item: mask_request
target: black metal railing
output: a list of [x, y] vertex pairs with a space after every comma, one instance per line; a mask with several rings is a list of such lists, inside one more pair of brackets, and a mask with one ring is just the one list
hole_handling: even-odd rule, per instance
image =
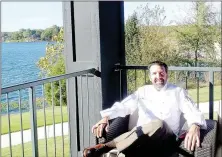
[[[79, 109], [76, 112], [77, 115], [83, 117], [81, 118], [76, 120], [79, 124], [79, 120], [81, 119], [81, 123], [88, 123], [86, 124], [78, 125], [73, 129], [78, 131], [79, 136], [78, 145], [81, 145], [81, 148], [89, 144], [84, 144], [84, 141], [89, 140], [89, 136], [86, 137], [80, 132], [84, 130], [85, 127], [89, 128], [89, 121], [84, 121], [85, 116], [89, 118], [91, 114], [89, 110], [86, 114], [83, 110], [84, 107], [89, 108], [89, 86], [88, 79], [95, 77], [97, 72], [96, 69], [86, 69], [88, 70], [79, 71], [71, 73], [26, 83], [4, 88], [1, 91], [2, 104], [4, 104], [2, 110], [2, 119], [6, 120], [0, 125], [4, 126], [8, 126], [8, 130], [1, 129], [4, 131], [1, 133], [2, 141], [1, 145], [3, 149], [8, 149], [8, 155], [12, 157], [13, 156], [28, 156], [32, 155], [33, 157], [40, 156], [70, 156], [70, 128], [69, 119], [70, 115], [69, 111], [66, 106], [68, 101], [63, 102], [64, 97], [66, 97], [66, 84], [69, 79], [79, 80], [79, 88], [82, 95], [78, 97], [80, 97]], [[43, 121], [43, 127], [42, 132], [44, 143], [44, 149], [39, 148], [39, 140], [38, 135], [39, 131], [38, 122], [39, 117], [38, 114], [42, 115]], [[31, 154], [27, 155], [24, 146], [26, 142], [31, 142], [32, 151]], [[19, 144], [21, 147], [21, 152], [14, 152], [13, 146]], [[15, 116], [19, 123], [19, 128], [16, 129], [13, 121]], [[28, 135], [27, 131], [30, 131], [31, 136], [30, 140], [24, 140]], [[87, 94], [86, 98], [82, 96], [84, 86]], [[61, 142], [58, 146], [57, 142], [57, 138], [59, 135], [61, 138]], [[27, 127], [24, 123], [30, 120], [30, 127]], [[86, 99], [87, 105], [83, 107], [83, 99]], [[68, 136], [69, 142], [64, 141], [65, 136]], [[68, 154], [65, 150], [67, 146], [69, 147]], [[66, 122], [68, 122], [68, 128], [64, 127]], [[57, 124], [60, 126], [59, 130], [55, 128]], [[49, 145], [49, 140], [52, 141], [53, 145]], [[27, 113], [31, 114], [28, 117], [31, 119], [27, 119]], [[51, 121], [52, 122], [47, 122], [47, 116]], [[68, 130], [65, 135], [64, 133], [64, 129]], [[51, 97], [47, 99], [47, 95], [51, 95]], [[49, 154], [50, 150], [48, 150], [54, 148], [50, 151], [54, 154]], [[56, 97], [59, 101], [55, 102]], [[48, 114], [52, 114], [50, 118]], [[68, 119], [64, 119], [65, 116]], [[52, 139], [48, 138], [52, 136]], [[69, 145], [65, 145], [66, 142]], [[58, 152], [59, 149], [62, 152]], [[86, 84], [83, 86], [84, 82]], [[50, 127], [52, 130], [51, 132]]]
[[[197, 107], [199, 107], [200, 94], [199, 91], [202, 86], [200, 86], [200, 82], [209, 87], [209, 119], [213, 119], [214, 103], [214, 81], [215, 81], [214, 77], [217, 72], [217, 82], [220, 86], [221, 84], [221, 67], [175, 67], [171, 66], [168, 73], [170, 81], [174, 81], [175, 84], [179, 84], [184, 87], [184, 88], [188, 89], [190, 85], [192, 82], [195, 86], [197, 93], [196, 99]], [[115, 71], [119, 71], [121, 76], [123, 71], [126, 72], [127, 78], [127, 95], [131, 93], [137, 89], [140, 86], [147, 84], [149, 84], [148, 71], [148, 67], [146, 66], [128, 66], [116, 65]], [[207, 74], [208, 72], [208, 80], [204, 80], [206, 72]], [[181, 85], [182, 81], [183, 85]], [[207, 84], [208, 81], [208, 86]]]

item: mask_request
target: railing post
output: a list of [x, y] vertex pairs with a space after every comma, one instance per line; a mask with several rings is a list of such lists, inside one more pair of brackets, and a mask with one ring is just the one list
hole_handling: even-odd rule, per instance
[[214, 109], [213, 111], [214, 101], [214, 72], [213, 71], [209, 71], [209, 119], [213, 119], [213, 113]]
[[174, 72], [174, 78], [175, 76], [174, 80], [175, 78], [175, 84], [179, 84], [178, 83], [177, 71]]
[[196, 72], [196, 76], [197, 90], [197, 107], [199, 110], [199, 81], [200, 75], [198, 71]]
[[29, 90], [29, 98], [30, 114], [31, 127], [31, 131], [32, 147], [32, 156], [34, 157], [38, 157], [38, 143], [37, 126], [37, 115], [36, 104], [35, 89], [34, 87], [30, 87]]
[[188, 79], [187, 81], [188, 75], [188, 71], [186, 71], [185, 81], [185, 85], [186, 91], [188, 88]]

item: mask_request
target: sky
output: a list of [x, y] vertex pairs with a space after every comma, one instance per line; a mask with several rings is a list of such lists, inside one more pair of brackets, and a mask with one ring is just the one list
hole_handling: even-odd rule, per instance
[[[63, 26], [62, 2], [2, 2], [1, 9], [1, 26], [2, 32], [8, 32], [17, 31], [22, 28], [39, 29], [44, 29], [53, 25]], [[157, 4], [165, 8], [166, 24], [169, 23], [174, 24], [173, 20], [180, 20], [186, 16], [185, 12], [189, 7], [189, 2], [149, 2], [150, 7], [154, 7]], [[124, 9], [125, 19], [127, 19], [134, 11], [137, 7], [141, 6], [145, 6], [147, 2], [124, 2]], [[220, 9], [220, 2], [214, 2], [215, 9]]]
[[1, 11], [1, 26], [2, 32], [8, 32], [17, 31], [22, 28], [39, 29], [44, 29], [53, 25], [63, 26], [62, 7], [62, 2], [2, 2]]

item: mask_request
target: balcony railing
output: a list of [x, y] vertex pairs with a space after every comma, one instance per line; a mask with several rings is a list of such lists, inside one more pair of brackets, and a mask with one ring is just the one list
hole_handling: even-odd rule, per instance
[[[217, 85], [221, 87], [222, 83], [221, 79], [222, 75], [221, 73], [222, 69], [221, 67], [175, 67], [171, 66], [168, 70], [169, 70], [168, 77], [169, 75], [169, 82], [171, 82], [180, 86], [181, 86], [186, 89], [191, 88], [195, 88], [196, 92], [196, 103], [198, 108], [199, 108], [200, 98], [200, 89], [203, 87], [208, 88], [209, 93], [208, 97], [209, 107], [209, 119], [213, 119], [214, 109], [214, 100], [215, 102], [214, 93], [215, 95], [214, 89], [214, 85], [216, 81]], [[116, 69], [115, 70], [120, 72], [121, 73], [126, 72], [127, 76], [127, 94], [129, 94], [136, 90], [138, 87], [147, 84], [149, 84], [148, 71], [148, 67], [146, 66], [126, 66], [116, 65]], [[219, 89], [220, 94], [216, 93], [217, 95], [221, 95], [217, 99], [222, 100], [221, 96], [222, 91], [220, 90]], [[120, 81], [122, 81], [121, 78]]]
[[[90, 69], [72, 73], [39, 80], [9, 87], [3, 88], [1, 92], [2, 102], [2, 119], [4, 120], [2, 124], [2, 140], [1, 144], [4, 149], [8, 149], [7, 153], [2, 154], [2, 156], [6, 154], [11, 157], [16, 156], [52, 156], [70, 156], [70, 119], [69, 120], [70, 114], [66, 106], [67, 102], [63, 102], [66, 96], [66, 89], [67, 81], [71, 79], [77, 80], [78, 79], [80, 83], [80, 90], [82, 93], [84, 86], [87, 93], [89, 86], [88, 79], [95, 77], [96, 69]], [[83, 108], [82, 103], [80, 103], [79, 110], [81, 113], [76, 113], [82, 116], [88, 114], [88, 118], [90, 113], [83, 113]], [[40, 139], [44, 140], [44, 147], [40, 146], [38, 142]], [[22, 146], [18, 153], [18, 149], [12, 148], [16, 145]], [[27, 154], [27, 149], [30, 149], [29, 145], [32, 149], [31, 154]], [[51, 100], [47, 99], [47, 95], [51, 95]], [[90, 102], [87, 94], [86, 101]], [[27, 147], [26, 142], [31, 142]], [[89, 108], [89, 103], [88, 104], [84, 107]], [[79, 126], [76, 130], [80, 131]], [[60, 135], [61, 139], [56, 138]], [[65, 142], [64, 138], [69, 139]], [[5, 126], [9, 128], [6, 130]], [[58, 99], [56, 103], [55, 99]], [[58, 140], [60, 141], [58, 146]], [[1, 151], [2, 153], [7, 151]], [[90, 127], [88, 123], [88, 128]], [[81, 137], [85, 137], [81, 135]], [[19, 123], [21, 124], [14, 124]]]

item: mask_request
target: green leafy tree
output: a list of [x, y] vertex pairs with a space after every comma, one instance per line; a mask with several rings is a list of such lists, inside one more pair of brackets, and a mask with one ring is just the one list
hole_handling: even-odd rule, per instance
[[57, 35], [60, 30], [60, 28], [58, 26], [54, 25], [53, 26], [44, 30], [41, 35], [41, 39], [47, 41], [51, 41], [54, 36]]
[[57, 35], [59, 33], [60, 29], [61, 28], [55, 25], [53, 25], [51, 29], [52, 29], [52, 35], [53, 37]]
[[165, 21], [166, 17], [164, 8], [162, 8], [158, 5], [151, 9], [148, 3], [143, 9], [142, 7], [142, 12], [140, 17], [141, 31], [140, 39], [142, 58], [142, 64], [145, 65], [155, 60], [160, 60], [165, 62], [169, 65], [175, 65], [182, 64], [182, 62], [180, 59], [180, 54], [176, 47], [176, 43], [174, 37], [172, 37], [172, 29], [169, 27], [165, 26]]
[[[46, 51], [46, 55], [40, 59], [37, 63], [37, 64], [41, 71], [40, 76], [43, 77], [50, 77], [58, 75], [65, 74], [65, 67], [63, 51], [64, 47], [63, 30], [62, 28], [58, 34], [59, 35], [54, 36], [53, 39], [55, 42], [56, 43], [51, 43], [47, 45]], [[59, 82], [54, 82], [53, 84], [52, 82], [53, 90], [53, 97], [54, 105], [58, 106], [59, 104], [60, 106], [60, 93]], [[45, 89], [46, 99], [48, 104], [51, 104], [52, 100], [52, 91], [51, 84], [47, 84], [45, 85]], [[66, 103], [66, 81], [64, 80], [61, 81], [62, 97], [62, 105], [65, 105]]]
[[41, 35], [43, 31], [44, 30], [39, 29], [37, 30], [36, 30], [34, 34], [32, 35], [36, 37], [33, 38], [37, 38], [35, 39], [40, 40], [41, 39]]
[[30, 38], [32, 34], [32, 31], [29, 29], [22, 31], [24, 39], [25, 38]]
[[11, 35], [11, 40], [17, 41], [18, 40], [21, 38], [19, 32], [17, 32], [19, 31], [15, 32], [12, 34]]
[[52, 33], [52, 29], [50, 28], [48, 28], [42, 32], [41, 36], [41, 40], [46, 41], [51, 41], [53, 36]]
[[138, 17], [136, 12], [135, 12], [126, 20], [125, 29], [125, 39], [126, 57], [126, 64], [129, 65], [138, 64], [142, 60], [140, 50], [140, 33], [139, 22]]
[[214, 65], [209, 63], [216, 63], [217, 61], [217, 54], [215, 50], [215, 44], [217, 41], [217, 36], [218, 32], [217, 28], [215, 24], [217, 14], [212, 8], [212, 6], [202, 1], [192, 2], [191, 9], [186, 13], [192, 16], [190, 16], [181, 23], [184, 26], [182, 30], [181, 28], [176, 29], [179, 48], [185, 58], [188, 58], [190, 62], [187, 63], [191, 66], [198, 66], [198, 64], [205, 63], [205, 66], [210, 66]]

